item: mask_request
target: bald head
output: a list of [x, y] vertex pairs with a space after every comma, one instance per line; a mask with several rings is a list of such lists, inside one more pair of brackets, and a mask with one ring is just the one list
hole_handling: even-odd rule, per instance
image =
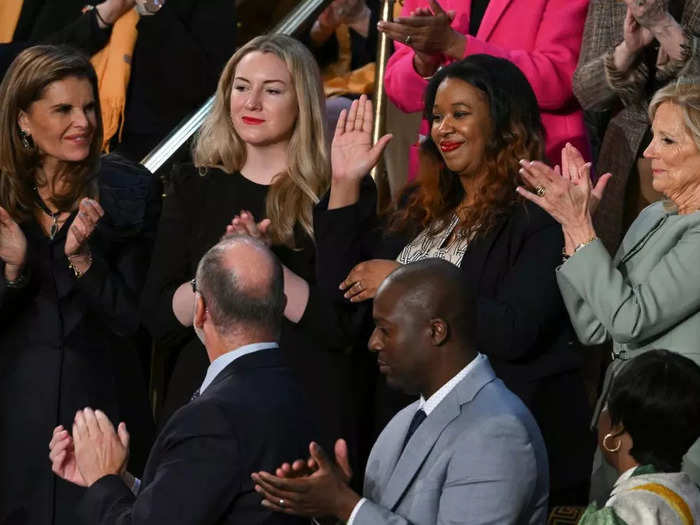
[[466, 279], [463, 272], [453, 264], [438, 258], [431, 258], [401, 266], [389, 275], [377, 291], [377, 297], [390, 294], [395, 300], [396, 306], [419, 318], [430, 319], [443, 319], [449, 326], [450, 336], [464, 348], [474, 349], [476, 337], [476, 297], [472, 289], [473, 285]]
[[226, 237], [205, 253], [199, 263], [196, 276], [197, 286], [206, 304], [216, 329], [223, 335], [232, 330], [244, 327], [269, 332], [276, 337], [279, 333], [286, 300], [284, 295], [282, 268], [274, 254], [262, 243], [249, 237], [233, 235]]

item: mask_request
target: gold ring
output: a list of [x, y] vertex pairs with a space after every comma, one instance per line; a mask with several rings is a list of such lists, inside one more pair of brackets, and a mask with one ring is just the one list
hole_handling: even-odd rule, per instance
[[542, 185], [538, 185], [535, 189], [535, 192], [537, 196], [542, 197], [545, 195], [545, 189]]

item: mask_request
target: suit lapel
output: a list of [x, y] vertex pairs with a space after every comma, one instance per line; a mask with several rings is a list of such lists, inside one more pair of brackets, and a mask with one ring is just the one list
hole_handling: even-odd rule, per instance
[[476, 38], [483, 41], [487, 41], [508, 5], [510, 4], [512, 0], [490, 0], [489, 4], [486, 10], [478, 31], [477, 32]]
[[633, 256], [645, 245], [647, 241], [661, 226], [667, 219], [668, 215], [665, 214], [645, 224], [641, 224], [635, 229], [639, 231], [638, 235], [631, 239], [629, 246], [625, 246], [623, 241], [623, 248], [624, 252], [620, 254], [619, 260], [616, 264], [621, 264], [628, 260]]
[[460, 267], [464, 273], [470, 276], [470, 282], [479, 283], [475, 288], [474, 293], [478, 294], [481, 283], [483, 283], [482, 275], [489, 253], [494, 242], [506, 225], [507, 220], [505, 218], [495, 226], [483, 237], [478, 238], [470, 242], [464, 255]]
[[450, 422], [454, 420], [461, 412], [461, 406], [471, 401], [485, 384], [495, 379], [495, 375], [486, 358], [482, 356], [474, 368], [438, 405], [418, 428], [410, 439], [402, 453], [400, 451], [409, 423], [413, 416], [414, 412], [407, 412], [402, 427], [406, 430], [400, 435], [395, 436], [395, 441], [392, 453], [398, 455], [398, 460], [384, 485], [385, 489], [379, 488], [382, 493], [380, 504], [390, 509], [395, 509], [406, 490], [413, 481], [418, 471], [430, 453], [439, 437]]

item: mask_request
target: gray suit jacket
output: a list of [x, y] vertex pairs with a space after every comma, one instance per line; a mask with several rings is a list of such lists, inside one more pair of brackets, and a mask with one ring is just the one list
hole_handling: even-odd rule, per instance
[[[606, 374], [603, 391], [594, 415], [595, 424], [613, 378], [626, 361], [650, 349], [664, 349], [682, 354], [700, 364], [700, 212], [680, 216], [669, 200], [652, 204], [643, 210], [627, 232], [615, 257], [612, 259], [600, 241], [594, 241], [570, 258], [557, 272], [558, 283], [573, 325], [581, 342], [586, 345], [598, 344], [612, 338], [614, 359]], [[685, 468], [696, 481], [700, 481], [700, 441], [693, 446], [685, 461], [693, 462]]]
[[544, 524], [547, 516], [548, 484], [548, 467], [546, 451], [537, 423], [523, 403], [497, 379], [486, 357], [482, 356], [470, 372], [436, 407], [414, 433], [402, 454], [401, 449], [410, 422], [418, 407], [417, 401], [398, 413], [384, 429], [374, 445], [367, 464], [364, 489], [365, 501], [354, 518], [353, 525], [460, 524]]

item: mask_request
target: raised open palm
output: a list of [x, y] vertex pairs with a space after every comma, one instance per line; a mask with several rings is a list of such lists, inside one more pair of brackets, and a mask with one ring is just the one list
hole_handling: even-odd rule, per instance
[[372, 147], [372, 102], [363, 94], [359, 100], [353, 101], [349, 111], [343, 110], [339, 116], [332, 144], [331, 155], [332, 172], [334, 180], [359, 180], [375, 166], [387, 144], [392, 138], [391, 134], [383, 135], [376, 144]]

